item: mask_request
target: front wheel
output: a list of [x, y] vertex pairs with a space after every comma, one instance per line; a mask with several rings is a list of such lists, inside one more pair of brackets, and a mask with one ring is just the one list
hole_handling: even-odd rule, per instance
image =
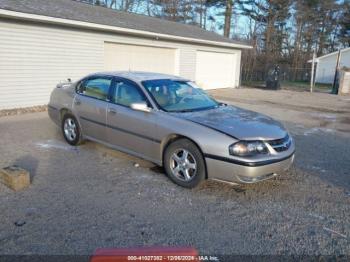
[[65, 114], [62, 120], [62, 127], [61, 125], [63, 135], [66, 141], [71, 145], [75, 146], [80, 144], [81, 142], [81, 133], [78, 121], [76, 119], [72, 114]]
[[179, 139], [169, 145], [166, 150], [164, 156], [164, 167], [169, 178], [174, 182], [179, 185], [187, 188], [191, 188], [195, 187], [201, 183], [205, 178], [206, 170], [204, 160], [201, 152], [198, 148], [194, 143], [187, 139]]

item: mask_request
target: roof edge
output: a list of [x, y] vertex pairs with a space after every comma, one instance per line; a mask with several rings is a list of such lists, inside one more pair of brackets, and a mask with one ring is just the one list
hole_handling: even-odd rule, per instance
[[93, 23], [74, 20], [41, 15], [20, 12], [0, 9], [0, 17], [10, 18], [14, 19], [27, 20], [39, 22], [45, 22], [51, 24], [56, 24], [70, 26], [86, 28], [105, 31], [109, 31], [122, 33], [132, 35], [141, 35], [147, 37], [153, 37], [157, 40], [175, 40], [183, 42], [187, 42], [201, 44], [240, 49], [250, 49], [253, 47], [249, 45], [221, 42], [194, 38], [184, 37], [166, 34], [157, 33], [146, 31], [139, 30], [106, 25]]
[[[334, 55], [336, 55], [339, 51], [339, 50], [319, 57], [317, 58], [318, 60], [321, 59]], [[346, 51], [350, 50], [350, 47], [346, 48], [344, 48], [340, 50], [341, 54], [342, 53]]]

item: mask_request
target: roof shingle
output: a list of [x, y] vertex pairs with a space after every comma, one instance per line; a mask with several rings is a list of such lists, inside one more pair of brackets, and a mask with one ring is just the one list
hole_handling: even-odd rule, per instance
[[56, 0], [52, 1], [44, 0], [0, 0], [0, 9], [2, 9], [19, 12], [46, 16], [86, 22], [104, 25], [113, 26], [124, 28], [144, 31], [161, 34], [211, 41], [243, 45], [246, 45], [246, 43], [229, 39], [213, 32], [207, 31], [198, 27], [147, 16], [109, 9], [104, 7], [95, 6], [71, 0]]

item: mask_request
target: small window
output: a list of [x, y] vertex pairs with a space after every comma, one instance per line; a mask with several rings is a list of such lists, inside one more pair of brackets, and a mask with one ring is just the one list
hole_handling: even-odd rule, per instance
[[147, 102], [147, 100], [144, 95], [138, 87], [125, 81], [117, 81], [116, 84], [115, 93], [113, 96], [113, 102], [117, 104], [129, 107], [133, 103]]
[[109, 91], [109, 89], [111, 85], [112, 80], [108, 78], [104, 78], [100, 77], [102, 78], [87, 79], [89, 80], [84, 81], [80, 87], [79, 88], [79, 93], [83, 94], [84, 95], [102, 100], [107, 100]]

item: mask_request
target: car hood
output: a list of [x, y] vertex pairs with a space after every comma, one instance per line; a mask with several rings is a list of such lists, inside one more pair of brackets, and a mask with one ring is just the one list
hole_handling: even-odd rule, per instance
[[280, 139], [286, 136], [287, 133], [283, 126], [278, 122], [267, 116], [251, 111], [231, 106], [221, 106], [214, 109], [193, 112], [179, 113], [174, 113], [175, 116], [184, 119], [191, 121], [226, 134], [241, 140], [269, 140]]

